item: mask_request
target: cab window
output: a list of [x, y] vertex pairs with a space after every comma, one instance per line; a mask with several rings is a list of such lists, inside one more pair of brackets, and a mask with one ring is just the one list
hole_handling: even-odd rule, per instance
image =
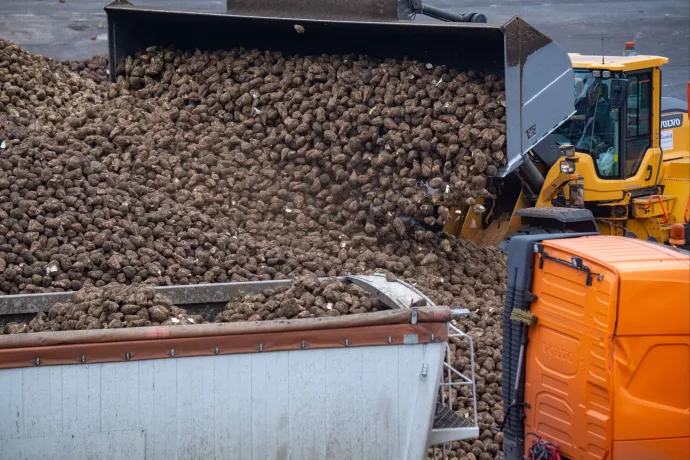
[[573, 117], [554, 131], [553, 136], [559, 144], [569, 143], [575, 146], [577, 151], [588, 153], [593, 157], [596, 170], [598, 176], [605, 179], [619, 179], [623, 176], [622, 166], [619, 162], [619, 155], [621, 151], [622, 130], [620, 118], [621, 109], [612, 106], [610, 99], [611, 79], [594, 78], [591, 70], [577, 69], [575, 73], [575, 84], [574, 88], [576, 113]]
[[652, 72], [643, 72], [627, 75], [629, 86], [626, 113], [626, 147], [625, 176], [630, 177], [636, 175], [646, 151], [651, 145], [651, 122]]

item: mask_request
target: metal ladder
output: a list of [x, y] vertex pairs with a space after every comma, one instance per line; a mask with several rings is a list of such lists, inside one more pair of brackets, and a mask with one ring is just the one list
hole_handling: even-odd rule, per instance
[[[446, 459], [451, 442], [480, 436], [477, 420], [477, 403], [475, 386], [474, 349], [472, 338], [449, 322], [449, 340], [456, 338], [467, 340], [469, 344], [470, 354], [470, 377], [466, 376], [452, 366], [452, 357], [449, 343], [446, 344], [445, 358], [439, 391], [439, 400], [436, 407], [432, 428], [428, 436], [428, 444], [432, 447], [433, 459]], [[471, 417], [463, 417], [453, 410], [452, 388], [456, 387], [458, 391], [461, 386], [470, 386], [472, 391], [473, 413]], [[465, 310], [459, 316], [465, 316], [470, 313]]]

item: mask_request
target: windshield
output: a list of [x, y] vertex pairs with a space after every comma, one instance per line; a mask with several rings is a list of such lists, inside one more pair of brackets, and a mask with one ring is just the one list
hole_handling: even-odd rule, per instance
[[594, 157], [599, 176], [616, 176], [620, 175], [618, 158], [620, 137], [619, 124], [619, 108], [612, 107], [609, 99], [611, 80], [607, 79], [594, 78], [590, 70], [575, 70], [575, 115], [554, 132], [555, 140], [560, 144], [569, 143], [575, 146], [577, 151], [588, 153]]

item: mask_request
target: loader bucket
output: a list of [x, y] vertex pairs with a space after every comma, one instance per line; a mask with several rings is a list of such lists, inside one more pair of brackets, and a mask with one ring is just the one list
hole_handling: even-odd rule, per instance
[[324, 53], [346, 53], [365, 54], [375, 58], [408, 58], [464, 70], [490, 71], [505, 77], [507, 132], [506, 136], [508, 161], [498, 174], [504, 177], [520, 165], [526, 152], [571, 116], [574, 111], [572, 88], [573, 76], [570, 59], [562, 47], [519, 18], [514, 18], [504, 24], [458, 23], [429, 23], [406, 21], [344, 20], [253, 16], [216, 12], [182, 10], [167, 8], [135, 6], [127, 2], [115, 2], [105, 7], [107, 13], [111, 79], [115, 80], [117, 67], [129, 56], [152, 45], [169, 46], [190, 50], [228, 49], [241, 46], [302, 55], [316, 55]]

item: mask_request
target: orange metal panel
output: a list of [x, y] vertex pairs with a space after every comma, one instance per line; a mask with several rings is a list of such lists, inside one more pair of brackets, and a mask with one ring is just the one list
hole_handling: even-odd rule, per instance
[[591, 237], [548, 241], [545, 247], [556, 249], [603, 264], [618, 273], [621, 285], [620, 290], [618, 321], [615, 335], [688, 335], [690, 331], [690, 256], [661, 245], [635, 239], [610, 236], [597, 236]]
[[[690, 336], [654, 336], [616, 337], [614, 344], [614, 409], [616, 420], [614, 431], [614, 440], [629, 440], [690, 437]], [[685, 458], [690, 458], [690, 452], [685, 451], [689, 454]]]
[[545, 259], [541, 270], [537, 259], [533, 291], [539, 297], [530, 309], [538, 318], [537, 325], [531, 329], [526, 364], [526, 402], [532, 406], [526, 410], [526, 430], [542, 434], [547, 440], [558, 442], [563, 454], [570, 459], [601, 458], [690, 459], [690, 256], [656, 244], [627, 238], [598, 236], [546, 241], [544, 246], [549, 255], [568, 262], [578, 255], [592, 271], [604, 275], [600, 281], [595, 277], [591, 287], [585, 284], [586, 274], [571, 267]]
[[606, 265], [618, 271], [623, 272], [633, 269], [640, 270], [654, 270], [659, 268], [658, 262], [676, 260], [690, 268], [688, 254], [683, 254], [665, 246], [631, 238], [624, 238], [601, 235], [586, 237], [545, 241], [545, 246], [555, 248], [590, 259], [598, 263]]
[[[589, 260], [584, 261], [592, 271], [605, 275], [600, 282], [595, 279], [592, 286], [586, 286], [586, 276], [582, 271], [545, 259], [540, 270], [536, 261], [533, 291], [539, 299], [531, 305], [531, 310], [538, 318], [537, 325], [530, 330], [526, 362], [526, 383], [525, 400], [531, 407], [526, 410], [526, 432], [535, 432], [558, 444], [563, 454], [570, 459], [601, 459], [610, 457], [612, 424], [610, 393], [611, 346], [615, 320], [618, 280], [616, 273], [607, 267]], [[570, 261], [573, 254], [553, 247], [547, 247], [550, 256]]]
[[684, 262], [676, 260], [659, 260], [654, 262], [655, 267], [651, 269], [645, 268], [640, 269], [630, 268], [620, 274], [621, 284], [619, 299], [621, 307], [618, 314], [617, 336], [672, 335], [690, 335], [690, 268], [689, 259]]
[[647, 439], [635, 441], [620, 441], [614, 442], [614, 455], [616, 459], [637, 460], [687, 460], [690, 456], [690, 438], [674, 438], [672, 439]]

